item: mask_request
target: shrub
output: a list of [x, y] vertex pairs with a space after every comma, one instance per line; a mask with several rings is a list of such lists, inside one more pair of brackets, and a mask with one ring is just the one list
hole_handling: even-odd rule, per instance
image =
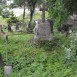
[[10, 11], [6, 9], [4, 9], [1, 13], [1, 14], [3, 18], [9, 18], [11, 15]]

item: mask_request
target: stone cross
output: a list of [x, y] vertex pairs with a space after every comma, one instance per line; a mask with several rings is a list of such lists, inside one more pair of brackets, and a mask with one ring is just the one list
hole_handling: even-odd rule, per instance
[[45, 1], [43, 1], [42, 8], [40, 8], [40, 11], [42, 11], [42, 22], [45, 22], [45, 11], [47, 11], [47, 8], [45, 6]]
[[8, 35], [6, 35], [5, 38], [6, 46], [5, 44], [6, 48], [6, 65], [8, 65], [8, 50], [7, 46], [8, 40]]
[[8, 41], [8, 35], [5, 36], [6, 48], [6, 65], [4, 67], [4, 75], [8, 77], [10, 77], [10, 76], [12, 72], [12, 66], [8, 64], [8, 45], [7, 47]]

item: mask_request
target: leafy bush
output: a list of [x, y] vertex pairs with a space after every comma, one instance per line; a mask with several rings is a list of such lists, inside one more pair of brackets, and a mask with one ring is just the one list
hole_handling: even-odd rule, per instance
[[57, 27], [61, 25], [63, 22], [64, 21], [67, 19], [68, 15], [67, 9], [65, 7], [63, 1], [55, 0], [47, 0], [47, 5], [49, 9], [48, 10], [49, 18], [53, 18], [54, 20], [54, 26], [58, 26]]
[[[32, 34], [20, 35], [15, 35], [9, 36], [8, 47], [8, 53], [9, 63], [13, 65], [13, 70], [14, 70], [11, 76], [9, 77], [76, 77], [77, 75], [77, 58], [74, 63], [73, 61], [71, 64], [71, 60], [69, 61], [70, 60], [64, 61], [66, 60], [65, 55], [65, 47], [71, 47], [73, 51], [74, 48], [75, 47], [70, 45], [70, 40], [74, 40], [72, 38], [73, 35], [71, 33], [70, 37], [66, 37], [62, 34], [55, 33], [53, 41], [49, 42], [45, 43], [47, 44], [41, 44], [44, 46], [38, 47], [36, 48], [32, 46], [32, 42], [30, 41], [33, 37], [33, 35]], [[5, 52], [4, 41], [2, 40], [0, 40], [0, 48], [3, 55], [3, 59], [5, 62]], [[2, 74], [1, 72], [0, 72], [2, 76], [3, 71]], [[73, 43], [72, 44], [73, 46]]]
[[11, 16], [13, 17], [10, 17], [7, 21], [7, 23], [14, 23], [18, 22], [18, 21], [17, 17]]
[[1, 5], [0, 6], [0, 16], [1, 14], [1, 13], [3, 9]]
[[1, 14], [3, 18], [9, 18], [11, 14], [9, 10], [5, 9], [3, 10], [2, 10]]

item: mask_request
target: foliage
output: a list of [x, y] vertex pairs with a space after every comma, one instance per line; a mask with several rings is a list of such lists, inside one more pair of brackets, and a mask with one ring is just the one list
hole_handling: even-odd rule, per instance
[[1, 12], [3, 9], [0, 4], [0, 14], [1, 16]]
[[28, 25], [29, 29], [31, 27], [31, 23], [33, 16], [36, 4], [38, 0], [21, 0], [23, 1], [20, 0], [16, 1], [18, 0], [14, 0], [14, 4], [15, 3], [20, 6], [24, 5], [22, 6], [24, 6], [23, 19], [23, 25], [24, 25], [25, 13], [25, 8], [26, 4], [29, 9], [30, 11], [30, 16], [29, 27]]
[[1, 14], [3, 18], [9, 18], [11, 14], [9, 10], [5, 9], [3, 10], [2, 10]]
[[[65, 56], [66, 52], [65, 47], [70, 47], [70, 40], [72, 40], [68, 37], [66, 37], [62, 34], [55, 33], [55, 35], [53, 41], [49, 42], [45, 43], [47, 44], [42, 44], [42, 46], [40, 47], [35, 48], [33, 45], [32, 40], [33, 36], [32, 34], [20, 35], [11, 35], [9, 36], [8, 47], [8, 51], [9, 65], [10, 63], [13, 67], [13, 72], [10, 77], [76, 77], [77, 75], [77, 61], [73, 62], [73, 61], [71, 62], [70, 60], [66, 60], [66, 54]], [[5, 43], [3, 39], [1, 39], [0, 42], [0, 49], [3, 57], [4, 63], [6, 59], [5, 58]], [[70, 34], [69, 36], [71, 36]], [[73, 43], [72, 44], [73, 46]], [[2, 77], [2, 74], [1, 75]]]
[[18, 5], [19, 6], [25, 5], [24, 4], [26, 0], [14, 0], [14, 4]]
[[76, 6], [77, 2], [76, 0], [47, 0], [47, 4], [48, 8], [49, 17], [54, 19], [54, 25], [59, 26], [66, 20], [69, 15], [74, 13], [76, 10], [77, 4]]
[[0, 16], [2, 12], [2, 10], [6, 7], [4, 5], [0, 5]]
[[70, 38], [71, 41], [69, 42], [71, 42], [70, 47], [71, 53], [74, 60], [76, 60], [77, 54], [77, 38], [76, 40], [77, 36], [77, 32], [75, 31], [71, 33], [69, 38]]
[[18, 6], [14, 3], [11, 3], [9, 7], [12, 8], [16, 8]]
[[47, 4], [48, 6], [48, 11], [50, 18], [53, 18], [55, 23], [54, 24], [54, 25], [59, 26], [60, 26], [63, 21], [66, 20], [68, 13], [67, 14], [67, 10], [68, 9], [64, 8], [64, 5], [62, 1], [56, 0], [57, 1], [53, 0], [48, 0]]
[[13, 16], [11, 17], [7, 20], [7, 23], [15, 23], [19, 21], [17, 18], [18, 17]]
[[77, 8], [76, 9], [77, 5], [77, 0], [70, 0], [66, 1], [68, 0], [63, 0], [64, 6], [67, 10], [69, 14], [74, 14], [72, 13], [76, 12]]

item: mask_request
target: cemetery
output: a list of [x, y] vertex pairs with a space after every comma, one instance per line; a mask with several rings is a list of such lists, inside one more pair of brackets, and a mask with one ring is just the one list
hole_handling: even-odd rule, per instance
[[[77, 0], [75, 3], [75, 0], [72, 2], [72, 0], [58, 1], [60, 0], [53, 1], [55, 0], [26, 0], [25, 2], [20, 0], [17, 3], [17, 0], [13, 0], [15, 4], [10, 5], [12, 4], [7, 5], [6, 2], [4, 4], [3, 0], [1, 0], [0, 3], [1, 3], [0, 6], [2, 7], [0, 10], [4, 9], [5, 8], [6, 10], [6, 7], [12, 10], [11, 13], [9, 9], [9, 13], [9, 17], [2, 17], [3, 11], [0, 14], [0, 77], [77, 77], [77, 8], [76, 10]], [[22, 8], [23, 10], [23, 14], [18, 14], [15, 15], [13, 8]], [[26, 9], [28, 9], [28, 12], [26, 12]], [[68, 1], [71, 1], [71, 2], [68, 3]], [[8, 14], [4, 14], [7, 15], [8, 15]], [[72, 7], [73, 6], [75, 7]], [[36, 10], [37, 9], [39, 10]]]

